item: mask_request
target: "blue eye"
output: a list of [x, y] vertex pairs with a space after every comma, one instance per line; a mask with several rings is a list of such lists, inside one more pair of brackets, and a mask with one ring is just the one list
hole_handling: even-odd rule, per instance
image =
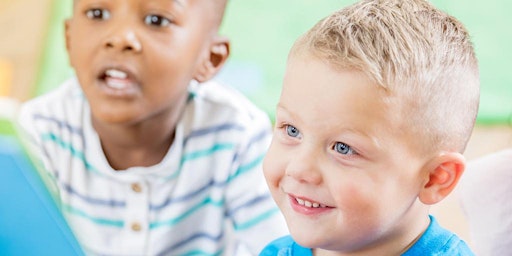
[[85, 15], [90, 19], [97, 20], [95, 19], [101, 20], [105, 20], [110, 18], [110, 12], [106, 10], [102, 9], [97, 9], [91, 9], [86, 11]]
[[157, 15], [149, 15], [144, 18], [144, 22], [148, 25], [163, 27], [167, 26], [172, 23], [171, 22], [170, 20], [164, 17]]
[[333, 147], [334, 150], [339, 153], [342, 154], [346, 155], [353, 154], [355, 153], [353, 149], [348, 145], [344, 143], [340, 142], [336, 142]]
[[295, 127], [291, 125], [286, 125], [286, 132], [288, 136], [293, 137], [294, 137], [294, 138], [299, 136], [300, 135], [300, 131]]

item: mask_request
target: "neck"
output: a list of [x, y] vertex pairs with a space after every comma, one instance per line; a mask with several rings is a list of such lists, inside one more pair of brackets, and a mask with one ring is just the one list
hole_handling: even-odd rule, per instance
[[394, 234], [388, 234], [388, 238], [372, 245], [368, 245], [363, 248], [352, 251], [343, 252], [337, 251], [331, 251], [318, 248], [319, 249], [313, 249], [313, 256], [352, 256], [375, 255], [401, 255], [413, 246], [421, 237], [429, 226], [430, 222], [428, 215], [428, 206], [423, 205], [417, 201], [412, 213], [408, 216], [402, 216], [403, 223], [396, 227]]
[[[116, 170], [124, 170], [131, 167], [147, 167], [155, 165], [162, 161], [174, 140], [175, 130], [169, 127], [166, 133], [159, 131], [151, 132], [152, 128], [145, 131], [136, 132], [128, 130], [118, 129], [112, 129], [112, 133], [104, 133], [105, 136], [100, 137], [102, 148], [107, 159], [111, 167]], [[143, 135], [147, 133], [147, 137]]]
[[155, 165], [161, 162], [167, 153], [174, 140], [176, 127], [186, 104], [181, 104], [178, 111], [164, 112], [148, 119], [134, 124], [105, 124], [98, 121], [93, 118], [93, 126], [97, 132], [100, 139], [102, 148], [108, 162], [114, 170], [124, 170], [133, 167], [147, 167]]

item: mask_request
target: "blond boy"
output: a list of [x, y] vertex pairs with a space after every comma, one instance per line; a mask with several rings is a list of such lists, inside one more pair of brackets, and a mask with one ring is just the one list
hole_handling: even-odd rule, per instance
[[272, 143], [264, 162], [264, 173], [274, 198], [286, 218], [291, 235], [275, 241], [264, 249], [262, 255], [473, 255], [467, 245], [453, 233], [441, 227], [429, 213], [429, 206], [439, 202], [453, 190], [465, 169], [465, 160], [462, 154], [473, 128], [479, 101], [479, 75], [476, 57], [466, 29], [459, 21], [421, 0], [384, 0], [380, 1], [362, 1], [337, 11], [319, 22], [295, 43], [289, 56], [282, 92], [276, 111], [276, 126]]

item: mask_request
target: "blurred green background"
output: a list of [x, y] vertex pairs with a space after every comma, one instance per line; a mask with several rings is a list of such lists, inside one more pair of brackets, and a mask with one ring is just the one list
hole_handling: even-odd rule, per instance
[[[275, 105], [279, 96], [287, 54], [295, 39], [322, 18], [338, 8], [354, 2], [354, 0], [281, 0], [276, 1], [262, 0], [230, 0], [221, 32], [232, 39], [232, 55], [224, 69], [217, 78], [240, 90], [269, 114], [273, 118]], [[480, 65], [481, 79], [481, 103], [477, 122], [481, 124], [501, 124], [510, 123], [512, 111], [512, 52], [507, 49], [512, 44], [512, 34], [509, 27], [512, 23], [512, 16], [509, 12], [512, 8], [512, 1], [504, 0], [489, 0], [485, 1], [467, 0], [432, 0], [433, 4], [461, 20], [466, 26], [472, 35]], [[63, 20], [71, 14], [72, 0], [55, 0], [52, 9], [50, 26], [46, 40], [34, 95], [39, 95], [53, 88], [73, 74], [69, 67], [65, 51], [63, 35]]]

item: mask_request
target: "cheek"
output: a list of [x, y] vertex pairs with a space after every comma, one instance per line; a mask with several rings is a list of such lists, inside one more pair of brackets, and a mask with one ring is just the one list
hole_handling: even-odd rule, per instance
[[144, 89], [147, 93], [154, 94], [154, 98], [159, 98], [167, 100], [171, 100], [175, 97], [187, 93], [189, 84], [193, 78], [192, 70], [184, 69], [179, 65], [174, 64], [177, 61], [170, 61], [166, 59], [158, 60], [156, 56], [151, 62], [147, 56], [145, 63], [151, 63], [151, 66], [143, 68], [144, 78], [145, 83], [153, 86], [145, 86]]
[[75, 38], [70, 46], [68, 50], [68, 56], [71, 66], [77, 69], [82, 69], [84, 70], [93, 69], [93, 64], [91, 63], [96, 55], [96, 50], [92, 45], [88, 45], [81, 43], [77, 43], [78, 40]]
[[341, 208], [346, 213], [355, 213], [359, 214], [363, 212], [368, 213], [372, 212], [379, 204], [380, 197], [375, 186], [363, 178], [357, 177], [331, 177], [327, 179], [331, 181], [330, 192], [333, 198], [336, 202], [337, 207]]
[[[145, 62], [152, 63], [150, 71], [160, 75], [165, 75], [169, 78], [172, 78], [176, 80], [181, 80], [186, 76], [190, 76], [196, 69], [199, 63], [199, 56], [197, 52], [201, 50], [195, 46], [190, 46], [176, 45], [171, 42], [159, 41], [155, 41], [153, 37], [148, 36], [141, 39], [144, 48]], [[170, 49], [176, 49], [174, 50], [168, 50]]]
[[267, 182], [270, 187], [278, 187], [279, 182], [282, 177], [284, 173], [284, 164], [282, 163], [282, 159], [276, 151], [275, 147], [271, 146], [268, 151], [263, 161], [263, 170], [265, 178]]

